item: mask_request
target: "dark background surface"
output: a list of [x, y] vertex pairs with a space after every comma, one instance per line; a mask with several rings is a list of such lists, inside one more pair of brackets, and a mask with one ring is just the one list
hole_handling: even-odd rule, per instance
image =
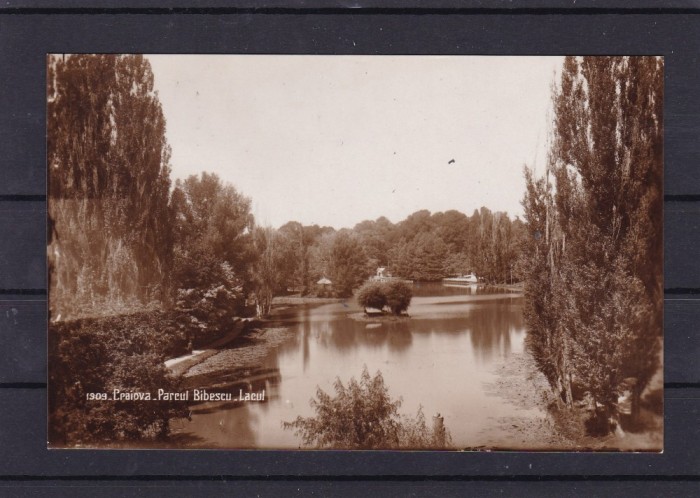
[[[94, 484], [109, 485], [112, 494], [128, 496], [144, 492], [182, 496], [225, 493], [227, 482], [244, 494], [396, 494], [453, 495], [469, 490], [478, 495], [548, 494], [553, 496], [602, 494], [652, 496], [687, 496], [699, 494], [700, 340], [696, 329], [700, 319], [700, 264], [696, 261], [700, 239], [700, 62], [700, 1], [638, 2], [631, 11], [625, 1], [578, 1], [575, 9], [555, 0], [501, 1], [389, 1], [338, 2], [269, 0], [265, 2], [208, 0], [198, 2], [195, 12], [185, 10], [187, 2], [65, 0], [66, 12], [47, 0], [5, 0], [0, 8], [0, 317], [11, 308], [17, 309], [17, 325], [0, 325], [0, 447], [4, 456], [0, 464], [0, 492], [54, 494], [58, 489], [77, 495], [94, 494]], [[490, 55], [657, 54], [665, 56], [665, 448], [663, 454], [354, 452], [196, 451], [99, 451], [46, 449], [45, 54], [54, 52], [389, 54], [486, 54]], [[359, 5], [381, 9], [340, 9]], [[148, 12], [134, 7], [158, 7]], [[393, 10], [401, 4], [410, 10]]]

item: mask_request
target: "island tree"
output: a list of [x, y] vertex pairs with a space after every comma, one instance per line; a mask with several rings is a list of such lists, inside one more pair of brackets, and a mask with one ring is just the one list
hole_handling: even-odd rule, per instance
[[412, 284], [401, 280], [389, 280], [387, 281], [368, 281], [358, 290], [356, 296], [359, 304], [366, 308], [373, 308], [379, 310], [383, 310], [387, 306], [394, 315], [400, 315], [406, 311], [410, 305], [413, 295], [413, 288]]

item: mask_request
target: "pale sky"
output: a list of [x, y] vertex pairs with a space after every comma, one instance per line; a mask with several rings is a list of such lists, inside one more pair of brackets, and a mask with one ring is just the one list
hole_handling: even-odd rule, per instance
[[288, 221], [348, 228], [363, 220], [385, 216], [395, 223], [421, 208], [435, 212], [456, 209], [468, 215], [481, 206], [515, 215], [522, 215], [521, 201], [524, 192], [523, 163], [543, 169], [551, 117], [550, 91], [563, 59], [558, 57], [186, 55], [148, 55], [167, 122], [167, 140], [171, 146], [173, 177], [182, 178], [204, 171], [213, 172], [251, 199], [256, 223], [278, 227]]

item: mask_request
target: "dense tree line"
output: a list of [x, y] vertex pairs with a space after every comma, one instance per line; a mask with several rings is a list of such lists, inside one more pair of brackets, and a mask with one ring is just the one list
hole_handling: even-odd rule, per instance
[[250, 200], [239, 193], [231, 185], [224, 185], [216, 175], [204, 173], [176, 182], [171, 197], [174, 223], [173, 266], [173, 277], [170, 291], [174, 298], [175, 309], [181, 313], [182, 321], [193, 341], [207, 342], [229, 329], [235, 316], [240, 315], [245, 306], [246, 295], [252, 285], [250, 264], [256, 257], [253, 235], [254, 221], [250, 211]]
[[[528, 328], [528, 345], [541, 371], [569, 407], [574, 401], [574, 387], [589, 393], [600, 420], [618, 419], [618, 399], [627, 385], [632, 387], [636, 401], [658, 368], [662, 317], [662, 204], [663, 62], [657, 57], [566, 57], [560, 86], [553, 96], [555, 115], [552, 145], [544, 177], [538, 178], [526, 169], [527, 191], [523, 202], [528, 233], [523, 262], [526, 299], [525, 316]], [[634, 412], [640, 403], [632, 402]]]
[[431, 214], [428, 210], [420, 210], [395, 225], [384, 217], [360, 222], [351, 229], [336, 230], [330, 227], [304, 226], [297, 222], [290, 222], [278, 229], [279, 251], [284, 255], [275, 274], [283, 277], [275, 282], [279, 290], [293, 289], [306, 293], [314, 293], [319, 278], [326, 277], [332, 280], [337, 295], [348, 296], [380, 267], [385, 267], [395, 276], [412, 280], [433, 281], [474, 271], [487, 282], [502, 283], [519, 281], [521, 272], [519, 257], [525, 232], [524, 223], [517, 218], [512, 220], [504, 213], [491, 211], [483, 207], [469, 216], [455, 210]]
[[[174, 304], [189, 311], [204, 301], [216, 302], [239, 312], [245, 293], [251, 288], [253, 279], [251, 266], [256, 257], [252, 236], [254, 221], [250, 211], [250, 201], [214, 175], [205, 173], [171, 184], [166, 125], [148, 61], [139, 55], [72, 55], [50, 57], [48, 61], [48, 142], [51, 290], [51, 308], [53, 319], [127, 312], [140, 309], [149, 304], [168, 307]], [[203, 318], [200, 309], [193, 319]]]

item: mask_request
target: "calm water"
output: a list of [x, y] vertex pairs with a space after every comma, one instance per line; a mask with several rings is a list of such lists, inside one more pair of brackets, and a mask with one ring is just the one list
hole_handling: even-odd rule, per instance
[[195, 446], [239, 448], [298, 448], [300, 443], [293, 433], [282, 429], [281, 421], [291, 421], [299, 415], [313, 415], [309, 402], [318, 387], [330, 393], [336, 376], [345, 382], [352, 376], [359, 378], [364, 364], [372, 374], [380, 370], [393, 398], [403, 397], [402, 413], [414, 415], [420, 404], [428, 420], [439, 411], [442, 415], [456, 447], [475, 446], [488, 443], [499, 417], [511, 416], [516, 408], [503, 398], [487, 394], [488, 385], [497, 379], [496, 371], [511, 353], [523, 351], [524, 329], [522, 315], [522, 297], [518, 294], [486, 292], [468, 287], [447, 287], [440, 284], [416, 284], [414, 297], [409, 312], [412, 319], [394, 323], [370, 323], [354, 320], [346, 315], [361, 311], [355, 302], [338, 303], [285, 308], [277, 311], [276, 319], [293, 328], [294, 336], [267, 357], [265, 367], [276, 374], [263, 381], [268, 401], [235, 404], [213, 403], [193, 407], [192, 421], [175, 421], [173, 428], [183, 444]]

